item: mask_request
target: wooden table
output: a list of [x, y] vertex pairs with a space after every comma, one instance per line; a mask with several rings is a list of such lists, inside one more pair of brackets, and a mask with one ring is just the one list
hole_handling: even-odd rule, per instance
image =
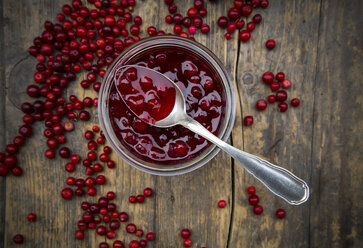
[[[216, 26], [216, 19], [227, 12], [233, 1], [218, 0], [215, 4], [205, 1], [208, 12], [205, 22], [211, 25], [211, 33], [207, 35], [197, 34], [196, 39], [209, 48], [222, 60], [233, 79], [238, 99], [236, 120], [230, 141], [234, 146], [267, 159], [290, 170], [307, 181], [311, 188], [311, 199], [301, 206], [291, 206], [272, 194], [223, 152], [202, 168], [186, 175], [171, 177], [152, 176], [132, 168], [112, 154], [117, 163], [116, 168], [106, 170], [107, 184], [98, 189], [104, 194], [111, 189], [117, 193], [116, 203], [122, 210], [130, 213], [132, 222], [146, 231], [155, 231], [157, 240], [149, 243], [149, 247], [182, 247], [181, 228], [188, 228], [192, 230], [193, 247], [361, 247], [363, 240], [363, 192], [362, 188], [363, 174], [363, 86], [361, 77], [363, 70], [363, 10], [362, 1], [315, 0], [299, 1], [271, 0], [267, 10], [258, 9], [254, 13], [262, 13], [263, 20], [253, 33], [250, 42], [239, 43], [236, 32], [228, 42], [224, 38], [224, 31]], [[33, 127], [34, 137], [27, 141], [18, 158], [24, 172], [21, 178], [10, 176], [0, 179], [0, 247], [16, 247], [11, 240], [16, 233], [24, 233], [25, 241], [22, 247], [96, 247], [105, 239], [87, 230], [85, 241], [76, 241], [74, 237], [77, 220], [81, 218], [80, 202], [92, 197], [78, 197], [70, 201], [63, 200], [59, 194], [69, 173], [64, 171], [65, 160], [60, 159], [48, 160], [43, 155], [46, 148], [42, 122]], [[21, 123], [22, 114], [20, 108], [21, 102], [33, 100], [26, 95], [25, 89], [32, 81], [36, 60], [28, 54], [27, 49], [32, 43], [34, 37], [42, 33], [44, 20], [56, 21], [55, 17], [62, 5], [71, 1], [35, 0], [2, 0], [0, 4], [0, 84], [0, 102], [1, 152], [11, 142]], [[290, 97], [300, 97], [301, 105], [284, 113], [278, 113], [276, 103], [262, 112], [255, 111], [255, 101], [270, 94], [269, 88], [260, 81], [264, 71], [284, 71], [294, 85], [288, 91]], [[167, 8], [162, 1], [138, 1], [134, 13], [142, 16], [144, 23], [142, 27], [144, 34], [147, 26], [154, 25], [171, 33], [173, 27], [165, 24], [163, 19], [167, 14]], [[85, 155], [86, 147], [82, 132], [97, 122], [96, 111], [94, 107], [92, 121], [85, 123], [76, 123], [76, 130], [66, 137], [71, 150]], [[245, 189], [250, 185], [256, 185], [264, 213], [260, 216], [254, 215]], [[147, 185], [155, 190], [155, 195], [143, 204], [128, 204], [128, 195], [141, 193]], [[90, 90], [82, 90], [78, 83], [74, 83], [64, 95], [97, 96]], [[127, 234], [123, 225], [116, 237], [128, 242], [136, 236]], [[279, 220], [274, 216], [277, 208], [284, 208], [287, 212], [287, 219]], [[254, 115], [255, 123], [250, 128], [242, 124], [245, 115]], [[270, 52], [264, 47], [267, 39], [276, 39], [277, 47]], [[36, 223], [28, 223], [26, 217], [29, 212], [35, 212], [38, 216]], [[184, 14], [193, 1], [188, 0], [184, 6], [177, 0], [180, 11]], [[227, 208], [219, 209], [217, 204], [220, 199], [227, 200]], [[74, 176], [85, 176], [81, 168], [75, 172]]]

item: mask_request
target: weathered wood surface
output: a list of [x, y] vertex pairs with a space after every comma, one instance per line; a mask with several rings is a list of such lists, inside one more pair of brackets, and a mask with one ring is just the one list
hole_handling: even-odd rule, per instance
[[[149, 243], [149, 247], [182, 247], [182, 240], [178, 232], [185, 227], [192, 229], [193, 247], [360, 247], [363, 242], [363, 193], [362, 189], [363, 173], [363, 93], [360, 75], [363, 70], [363, 6], [360, 0], [348, 1], [329, 0], [289, 1], [270, 1], [269, 9], [256, 11], [263, 14], [263, 22], [256, 28], [249, 43], [238, 44], [236, 33], [228, 43], [223, 37], [224, 31], [216, 27], [215, 20], [226, 13], [233, 1], [219, 1], [215, 4], [207, 3], [208, 15], [205, 21], [211, 25], [211, 35], [196, 35], [197, 40], [211, 49], [225, 64], [235, 83], [238, 98], [237, 117], [231, 141], [235, 146], [265, 158], [290, 170], [307, 181], [311, 188], [311, 200], [302, 206], [292, 207], [270, 193], [225, 154], [221, 153], [203, 168], [186, 175], [175, 177], [156, 177], [137, 171], [113, 156], [117, 163], [117, 169], [105, 171], [109, 181], [99, 190], [102, 194], [113, 189], [117, 194], [116, 202], [122, 210], [132, 213], [131, 221], [145, 230], [157, 232], [157, 241]], [[98, 237], [92, 232], [86, 232], [85, 241], [75, 241], [76, 222], [81, 216], [80, 202], [87, 198], [78, 198], [64, 202], [59, 195], [67, 175], [63, 168], [65, 161], [59, 159], [50, 161], [44, 158], [45, 140], [42, 136], [43, 127], [39, 124], [34, 127], [35, 138], [29, 140], [18, 157], [25, 174], [20, 178], [11, 177], [0, 178], [0, 247], [15, 247], [12, 241], [13, 234], [22, 233], [26, 240], [22, 247], [97, 247], [102, 238]], [[36, 35], [40, 34], [45, 20], [54, 20], [62, 5], [71, 1], [2, 0], [0, 4], [0, 145], [1, 151], [11, 141], [21, 120], [20, 103], [31, 100], [25, 94], [26, 85], [30, 84], [36, 61], [27, 54], [27, 49]], [[288, 94], [301, 99], [301, 107], [280, 114], [272, 104], [262, 113], [256, 111], [254, 105], [256, 100], [269, 94], [269, 90], [260, 80], [262, 73], [268, 70], [275, 72], [284, 71], [293, 84]], [[168, 11], [162, 0], [157, 1], [145, 0], [135, 8], [135, 12], [144, 18], [143, 31], [149, 25], [153, 25], [170, 32], [172, 26], [167, 26], [162, 19]], [[77, 131], [68, 136], [68, 142], [73, 143], [72, 150], [85, 155], [86, 145], [81, 132], [98, 122], [95, 115], [92, 123], [76, 123]], [[255, 216], [247, 202], [246, 186], [256, 185], [264, 210], [262, 216]], [[142, 205], [130, 205], [127, 201], [128, 195], [140, 193], [146, 185], [156, 190], [155, 196]], [[82, 97], [95, 94], [82, 90], [76, 83], [67, 90], [66, 96], [73, 94]], [[277, 221], [273, 213], [281, 206], [287, 210], [287, 219]], [[243, 116], [252, 114], [255, 118], [255, 124], [251, 127], [242, 126]], [[272, 51], [267, 51], [263, 43], [270, 38], [277, 40], [277, 47]], [[37, 222], [28, 224], [25, 218], [30, 211], [38, 214]], [[134, 237], [126, 234], [123, 227], [116, 237], [129, 242]], [[184, 14], [192, 0], [177, 4]], [[224, 198], [228, 203], [226, 209], [218, 209], [217, 202]], [[82, 176], [81, 167], [74, 176]]]

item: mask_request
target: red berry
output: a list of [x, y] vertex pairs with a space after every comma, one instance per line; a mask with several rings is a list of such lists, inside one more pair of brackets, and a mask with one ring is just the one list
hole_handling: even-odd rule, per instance
[[143, 203], [145, 199], [146, 198], [142, 195], [137, 195], [136, 197], [136, 201], [139, 203]]
[[189, 238], [191, 234], [190, 230], [188, 229], [182, 229], [181, 233], [181, 237], [185, 239]]
[[253, 208], [253, 212], [257, 215], [258, 215], [262, 214], [263, 210], [263, 207], [259, 205], [255, 205]]
[[275, 91], [279, 89], [280, 89], [280, 85], [279, 82], [275, 81], [273, 81], [270, 85], [270, 89], [273, 91]]
[[218, 207], [220, 208], [224, 208], [226, 205], [226, 201], [224, 200], [220, 200], [218, 203]]
[[83, 240], [84, 238], [84, 231], [82, 230], [77, 230], [75, 233], [75, 238], [79, 240]]
[[301, 101], [297, 98], [293, 98], [291, 101], [291, 105], [295, 107], [299, 106], [300, 102]]
[[282, 72], [278, 72], [276, 75], [276, 79], [279, 81], [283, 81], [285, 78], [285, 74]]
[[281, 219], [285, 218], [286, 214], [286, 211], [283, 209], [277, 209], [276, 212], [276, 217], [280, 219]]
[[143, 192], [143, 193], [145, 197], [149, 197], [152, 196], [152, 192], [153, 193], [151, 188], [145, 188]]
[[250, 39], [251, 35], [249, 31], [247, 30], [242, 30], [239, 34], [239, 40], [243, 42], [246, 42]]
[[268, 97], [268, 101], [269, 103], [273, 103], [277, 100], [276, 99], [275, 95], [269, 95]]
[[155, 239], [155, 234], [152, 232], [150, 232], [146, 234], [146, 239], [150, 241], [156, 240]]
[[130, 196], [129, 199], [130, 204], [131, 203], [135, 203], [136, 201], [136, 197], [134, 196]]
[[268, 50], [273, 50], [271, 49], [275, 48], [276, 45], [275, 40], [271, 39], [272, 40], [267, 40], [265, 46], [266, 44], [266, 48], [270, 49]]
[[278, 92], [277, 90], [276, 96], [276, 100], [282, 102], [286, 100], [287, 98], [287, 92], [284, 90], [279, 90]]
[[29, 222], [34, 222], [36, 219], [36, 214], [34, 213], [29, 213], [27, 217], [27, 218]]
[[278, 104], [279, 111], [282, 112], [283, 112], [287, 111], [288, 107], [288, 105], [284, 102], [282, 102]]
[[291, 85], [292, 85], [290, 80], [286, 79], [284, 81], [283, 79], [281, 86], [282, 84], [282, 87], [286, 89], [291, 87]]
[[266, 83], [267, 84], [268, 84], [272, 83], [274, 78], [274, 74], [271, 72], [265, 72], [262, 76], [262, 81]]
[[262, 99], [261, 99], [257, 101], [256, 104], [257, 109], [261, 111], [266, 109], [267, 105], [267, 104], [266, 100]]
[[245, 116], [244, 119], [244, 124], [245, 126], [249, 126], [253, 124], [253, 116]]
[[248, 200], [250, 205], [257, 205], [259, 201], [259, 197], [256, 195], [251, 195]]
[[191, 247], [192, 243], [191, 239], [187, 238], [189, 239], [185, 239], [183, 245], [184, 243], [184, 247]]
[[256, 193], [256, 188], [254, 186], [250, 186], [247, 188], [247, 192], [252, 195]]
[[135, 240], [131, 241], [129, 244], [129, 248], [139, 248], [139, 242]]
[[126, 231], [129, 233], [135, 233], [136, 231], [136, 225], [132, 224], [128, 224], [126, 227]]
[[228, 18], [224, 16], [223, 16], [219, 17], [219, 18], [217, 22], [218, 26], [222, 28], [226, 28], [228, 24]]
[[13, 242], [16, 244], [22, 244], [24, 242], [24, 238], [23, 235], [19, 234], [15, 235], [13, 238]]
[[73, 192], [71, 188], [65, 188], [61, 191], [61, 195], [63, 199], [68, 200], [72, 198], [73, 196]]

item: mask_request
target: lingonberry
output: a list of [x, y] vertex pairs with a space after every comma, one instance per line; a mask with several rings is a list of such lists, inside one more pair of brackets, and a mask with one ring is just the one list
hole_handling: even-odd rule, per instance
[[142, 195], [137, 195], [136, 197], [136, 201], [139, 203], [143, 203], [145, 199], [146, 198]]
[[253, 208], [253, 212], [257, 215], [258, 215], [262, 214], [263, 210], [263, 207], [259, 205], [255, 205]]
[[257, 15], [254, 15], [252, 19], [254, 23], [259, 24], [262, 20], [262, 16], [259, 14], [255, 14]]
[[145, 188], [143, 192], [143, 193], [145, 197], [149, 197], [152, 196], [153, 192], [151, 188], [147, 187], [149, 188]]
[[261, 111], [266, 109], [267, 105], [267, 104], [266, 100], [262, 99], [261, 99], [257, 101], [256, 104], [257, 109]]
[[288, 107], [288, 104], [284, 102], [282, 102], [278, 104], [278, 107], [280, 112], [284, 112], [287, 111]]
[[269, 95], [267, 99], [269, 103], [274, 103], [276, 100], [276, 96], [274, 95]]
[[284, 79], [281, 84], [283, 88], [285, 88], [286, 89], [291, 87], [291, 85], [292, 85], [290, 80], [286, 79]]
[[241, 14], [240, 10], [237, 8], [233, 7], [229, 9], [228, 12], [228, 18], [233, 21], [238, 20], [236, 19], [240, 18]]
[[129, 217], [128, 218], [128, 214], [124, 212], [121, 212], [119, 218], [120, 221], [123, 222], [127, 222]]
[[185, 239], [189, 238], [191, 234], [191, 231], [190, 230], [185, 228], [186, 229], [182, 229], [181, 232], [181, 237]]
[[300, 102], [301, 101], [297, 98], [293, 98], [291, 101], [291, 105], [295, 107], [299, 106]]
[[99, 225], [96, 229], [96, 233], [101, 236], [105, 235], [106, 234], [106, 230], [105, 226], [101, 225]]
[[247, 30], [251, 32], [252, 31], [255, 29], [255, 23], [253, 22], [248, 22], [247, 25]]
[[152, 232], [148, 232], [146, 235], [146, 239], [149, 241], [151, 241], [155, 240], [155, 234]]
[[261, 8], [267, 8], [269, 4], [269, 1], [267, 0], [261, 0], [260, 4]]
[[248, 16], [252, 13], [253, 9], [252, 5], [250, 4], [244, 4], [241, 9], [241, 11], [242, 15], [247, 17]]
[[285, 218], [286, 214], [286, 211], [283, 209], [277, 209], [276, 212], [276, 217], [280, 219], [281, 219]]
[[124, 246], [122, 241], [118, 240], [117, 240], [113, 242], [113, 248], [123, 248]]
[[135, 233], [136, 236], [141, 237], [143, 236], [143, 230], [141, 229], [137, 229]]
[[13, 238], [13, 242], [16, 244], [22, 244], [24, 242], [24, 238], [23, 235], [19, 234], [15, 235]]
[[270, 85], [270, 89], [273, 91], [278, 91], [276, 90], [280, 89], [280, 85], [279, 82], [275, 81], [273, 81]]
[[239, 40], [243, 42], [246, 42], [250, 39], [251, 35], [249, 31], [247, 30], [242, 30], [239, 34]]
[[228, 24], [228, 18], [224, 16], [223, 16], [219, 17], [219, 18], [217, 22], [218, 26], [222, 28], [226, 28]]
[[259, 197], [256, 195], [254, 194], [250, 196], [248, 200], [250, 205], [257, 205], [259, 201]]
[[136, 225], [135, 225], [131, 223], [126, 226], [126, 231], [129, 233], [135, 233], [136, 231]]
[[271, 72], [265, 72], [262, 76], [262, 81], [267, 84], [271, 84], [272, 83], [274, 78], [274, 74]]
[[254, 195], [256, 192], [256, 188], [254, 186], [250, 186], [247, 188], [247, 192], [252, 195]]
[[277, 90], [276, 96], [276, 100], [282, 102], [286, 100], [287, 98], [287, 92], [284, 90], [279, 90], [278, 92]]
[[139, 242], [135, 240], [131, 241], [129, 244], [129, 248], [139, 248]]
[[61, 191], [61, 195], [63, 199], [68, 200], [72, 198], [73, 196], [73, 192], [71, 188], [65, 188]]
[[109, 247], [108, 243], [104, 242], [102, 242], [99, 244], [99, 248], [109, 248]]
[[185, 239], [183, 243], [184, 247], [191, 247], [192, 243], [191, 239], [187, 238], [188, 239]]
[[276, 44], [275, 40], [271, 39], [269, 40], [267, 40], [265, 46], [266, 44], [266, 48], [270, 50], [273, 50], [271, 49], [275, 48]]
[[224, 200], [220, 200], [218, 203], [218, 207], [220, 208], [224, 208], [226, 205], [226, 201]]
[[253, 116], [245, 116], [244, 119], [244, 125], [247, 126], [251, 126], [253, 123]]
[[35, 213], [29, 213], [27, 217], [27, 218], [29, 222], [33, 222], [36, 221], [36, 217], [37, 217]]
[[147, 247], [147, 241], [145, 240], [140, 240], [139, 243], [140, 247]]
[[84, 238], [84, 231], [82, 230], [77, 230], [75, 233], [75, 238], [79, 240], [83, 240]]
[[280, 82], [284, 80], [285, 78], [285, 74], [282, 72], [278, 72], [275, 77], [276, 77], [276, 80], [280, 81]]
[[114, 231], [112, 230], [108, 231], [107, 230], [106, 236], [108, 239], [112, 239], [115, 238], [116, 235]]

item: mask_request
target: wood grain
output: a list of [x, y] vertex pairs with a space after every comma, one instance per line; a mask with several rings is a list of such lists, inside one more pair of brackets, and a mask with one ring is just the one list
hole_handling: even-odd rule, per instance
[[[236, 121], [230, 141], [235, 146], [289, 169], [310, 184], [312, 193], [311, 198], [304, 206], [293, 207], [274, 196], [224, 153], [220, 153], [204, 167], [186, 175], [171, 177], [152, 176], [134, 169], [112, 154], [117, 168], [104, 171], [109, 181], [102, 187], [98, 187], [98, 196], [112, 190], [117, 194], [115, 202], [121, 210], [130, 213], [130, 220], [146, 232], [153, 231], [157, 236], [156, 242], [149, 242], [149, 247], [182, 247], [181, 229], [190, 228], [192, 232], [193, 247], [359, 247], [363, 240], [363, 195], [362, 191], [363, 171], [363, 140], [363, 94], [360, 76], [363, 69], [362, 4], [360, 0], [346, 1], [331, 0], [287, 1], [280, 0], [270, 1], [269, 9], [253, 12], [262, 14], [264, 20], [256, 28], [249, 43], [239, 43], [236, 32], [228, 42], [223, 37], [225, 31], [216, 26], [216, 18], [226, 14], [233, 1], [205, 2], [209, 15], [203, 20], [212, 27], [209, 35], [197, 34], [196, 39], [214, 52], [225, 65], [234, 82], [237, 98]], [[69, 174], [64, 171], [65, 160], [60, 159], [48, 160], [44, 158], [45, 140], [42, 134], [44, 125], [40, 122], [33, 127], [34, 137], [27, 141], [18, 158], [25, 174], [20, 178], [10, 177], [0, 179], [0, 247], [16, 247], [11, 240], [16, 233], [23, 233], [26, 241], [21, 247], [98, 247], [98, 243], [106, 240], [89, 230], [84, 241], [75, 241], [74, 236], [77, 220], [81, 218], [80, 203], [85, 200], [94, 201], [92, 197], [78, 197], [66, 202], [59, 195]], [[0, 151], [13, 139], [21, 122], [20, 104], [25, 101], [34, 101], [25, 94], [25, 87], [31, 83], [36, 61], [26, 52], [35, 36], [42, 33], [44, 20], [54, 20], [62, 5], [71, 1], [33, 0], [2, 0], [0, 4]], [[265, 98], [270, 92], [269, 88], [261, 82], [261, 75], [268, 70], [274, 72], [283, 71], [294, 85], [288, 91], [289, 97], [300, 97], [301, 105], [297, 108], [291, 108], [285, 113], [278, 113], [276, 103], [270, 106], [263, 112], [256, 111], [255, 102], [260, 98]], [[163, 19], [168, 12], [163, 0], [154, 1], [146, 0], [136, 5], [134, 13], [143, 17], [143, 34], [150, 24], [168, 32], [172, 32], [172, 25], [166, 25]], [[97, 111], [92, 109], [92, 122], [76, 122], [76, 131], [66, 137], [73, 151], [86, 157], [87, 149], [83, 133], [97, 122]], [[260, 216], [254, 215], [245, 189], [250, 185], [256, 185], [264, 213]], [[128, 196], [140, 194], [147, 185], [155, 190], [155, 195], [143, 204], [128, 204]], [[66, 90], [65, 97], [75, 94], [81, 98], [96, 95], [92, 90], [84, 90], [78, 85], [85, 75], [80, 75], [75, 83]], [[126, 234], [124, 223], [117, 233], [117, 238], [127, 243], [136, 237]], [[194, 1], [189, 0], [182, 3], [176, 0], [180, 13], [185, 13]], [[281, 207], [287, 210], [287, 218], [283, 220], [275, 219], [275, 210]], [[242, 124], [245, 115], [254, 115], [255, 123], [250, 128]], [[278, 46], [269, 52], [264, 46], [266, 39], [275, 39]], [[34, 223], [28, 223], [25, 218], [29, 212], [36, 212], [39, 219]], [[82, 164], [72, 176], [84, 177]], [[218, 209], [217, 204], [222, 199], [227, 201], [226, 209]]]

